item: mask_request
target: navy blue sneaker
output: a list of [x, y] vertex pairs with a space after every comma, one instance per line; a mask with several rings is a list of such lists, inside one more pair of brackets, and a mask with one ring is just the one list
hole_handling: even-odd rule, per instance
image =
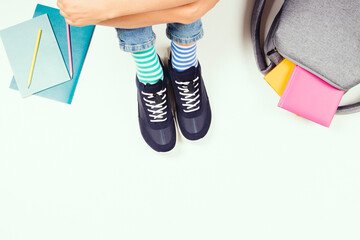
[[170, 58], [168, 66], [171, 81], [174, 94], [178, 124], [181, 131], [184, 137], [190, 140], [197, 140], [203, 138], [207, 133], [210, 127], [211, 121], [211, 110], [208, 97], [201, 73], [201, 67], [199, 62], [198, 67], [192, 67], [185, 71], [179, 72], [172, 67], [171, 58]]
[[159, 152], [166, 152], [171, 150], [174, 148], [176, 141], [176, 133], [173, 116], [168, 96], [168, 87], [169, 79], [164, 70], [164, 80], [160, 80], [155, 84], [144, 84], [140, 82], [136, 76], [136, 82], [138, 90], [138, 114], [141, 133], [144, 139], [150, 147]]

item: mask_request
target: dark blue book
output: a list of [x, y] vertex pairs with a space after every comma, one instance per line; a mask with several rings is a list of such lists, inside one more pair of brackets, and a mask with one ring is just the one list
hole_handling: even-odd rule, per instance
[[[89, 47], [93, 34], [95, 26], [90, 26], [80, 27], [70, 26], [72, 50], [73, 70], [73, 79], [64, 83], [52, 87], [34, 94], [40, 96], [62, 102], [71, 104], [78, 81]], [[44, 14], [48, 15], [51, 24], [56, 38], [61, 52], [67, 67], [69, 69], [69, 64], [67, 40], [66, 25], [65, 19], [60, 14], [59, 9], [57, 9], [38, 4], [33, 17], [37, 17]], [[10, 88], [18, 90], [15, 79], [13, 77]]]

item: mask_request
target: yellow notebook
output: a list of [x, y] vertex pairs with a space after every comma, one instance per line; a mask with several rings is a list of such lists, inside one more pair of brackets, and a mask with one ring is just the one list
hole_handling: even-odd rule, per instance
[[289, 80], [295, 66], [295, 64], [290, 61], [286, 59], [284, 59], [281, 63], [276, 66], [272, 71], [267, 74], [264, 78], [268, 83], [277, 93], [280, 97], [282, 95], [284, 91], [288, 81]]

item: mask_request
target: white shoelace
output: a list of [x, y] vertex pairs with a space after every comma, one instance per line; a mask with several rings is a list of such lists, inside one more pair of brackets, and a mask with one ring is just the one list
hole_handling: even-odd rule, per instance
[[[143, 97], [144, 102], [145, 100], [145, 105], [148, 107], [146, 111], [150, 112], [149, 116], [154, 119], [149, 120], [152, 122], [163, 122], [167, 120], [167, 118], [163, 116], [167, 114], [166, 110], [165, 112], [163, 111], [167, 108], [166, 103], [166, 89], [163, 89], [155, 94], [151, 93], [146, 93], [142, 91], [140, 92], [147, 97]], [[153, 99], [156, 95], [160, 96], [162, 102], [158, 103]]]
[[[185, 102], [185, 103], [181, 105], [187, 109], [182, 110], [186, 113], [188, 113], [196, 111], [200, 109], [199, 102], [200, 104], [200, 95], [199, 93], [200, 89], [198, 88], [199, 84], [199, 77], [198, 77], [191, 82], [183, 82], [175, 81], [176, 84], [181, 85], [177, 88], [181, 91], [179, 92], [183, 97], [180, 99]], [[193, 92], [190, 91], [188, 87], [190, 83], [194, 84], [193, 88], [197, 90]]]

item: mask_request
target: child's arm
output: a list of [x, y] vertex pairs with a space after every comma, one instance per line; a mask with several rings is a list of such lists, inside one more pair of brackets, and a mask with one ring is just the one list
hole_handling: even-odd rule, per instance
[[123, 16], [162, 10], [169, 9], [181, 6], [199, 1], [200, 0], [129, 0], [61, 0], [57, 0], [57, 4], [60, 9], [60, 13], [64, 16], [67, 22], [72, 25], [80, 26], [96, 24], [103, 21]]
[[199, 0], [197, 2], [174, 8], [163, 10], [131, 15], [108, 20], [98, 23], [101, 25], [116, 27], [121, 28], [136, 28], [154, 25], [163, 23], [167, 23], [174, 22], [188, 24], [193, 22], [199, 19], [215, 6], [219, 0]]

